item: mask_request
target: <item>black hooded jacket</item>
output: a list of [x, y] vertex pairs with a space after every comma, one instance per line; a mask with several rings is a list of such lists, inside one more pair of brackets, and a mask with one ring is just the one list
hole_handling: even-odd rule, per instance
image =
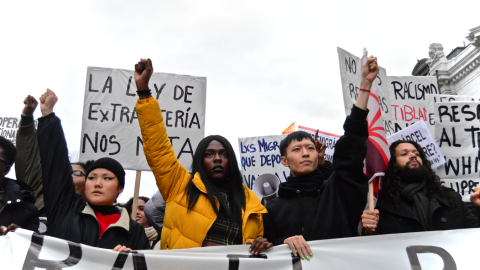
[[8, 226], [13, 223], [22, 228], [34, 231], [38, 231], [39, 223], [39, 213], [35, 203], [36, 198], [35, 193], [31, 187], [24, 183], [7, 178], [5, 178], [0, 183], [1, 187], [4, 192], [4, 196], [2, 205], [5, 205], [0, 211], [0, 226]]
[[279, 197], [272, 200], [267, 204], [268, 214], [264, 214], [264, 237], [276, 245], [283, 244], [285, 239], [296, 235], [302, 235], [307, 241], [357, 236], [356, 231], [366, 203], [368, 191], [368, 180], [363, 171], [364, 161], [367, 151], [366, 141], [368, 137], [368, 129], [366, 119], [368, 112], [354, 106], [351, 113], [347, 118], [344, 125], [345, 134], [337, 141], [333, 158], [333, 173], [325, 180], [322, 172], [318, 169], [308, 175], [300, 177], [289, 177], [286, 182], [281, 184], [278, 193]]

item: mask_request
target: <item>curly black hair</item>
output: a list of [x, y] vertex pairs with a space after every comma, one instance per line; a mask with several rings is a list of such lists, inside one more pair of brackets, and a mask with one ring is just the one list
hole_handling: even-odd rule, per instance
[[11, 166], [15, 161], [17, 154], [17, 150], [14, 144], [9, 140], [2, 136], [0, 136], [0, 145], [2, 156], [5, 160], [7, 164], [7, 165]]
[[440, 179], [435, 173], [431, 167], [431, 162], [427, 158], [425, 153], [420, 145], [414, 141], [398, 140], [391, 144], [389, 148], [391, 157], [388, 165], [384, 179], [382, 180], [382, 184], [380, 192], [384, 194], [390, 198], [397, 208], [401, 200], [400, 195], [403, 189], [400, 184], [401, 179], [398, 173], [399, 169], [397, 165], [396, 155], [396, 150], [397, 146], [403, 143], [408, 143], [413, 145], [419, 153], [423, 165], [428, 172], [427, 183], [427, 196], [429, 199], [435, 194], [448, 199], [451, 204], [455, 203], [453, 197], [448, 193], [448, 189], [441, 184]]

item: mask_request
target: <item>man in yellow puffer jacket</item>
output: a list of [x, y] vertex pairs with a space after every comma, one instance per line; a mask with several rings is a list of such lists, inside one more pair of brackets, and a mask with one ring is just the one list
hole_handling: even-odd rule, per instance
[[250, 250], [253, 254], [257, 254], [262, 250], [269, 248], [273, 245], [263, 238], [263, 225], [262, 214], [268, 213], [255, 194], [243, 184], [233, 149], [228, 141], [221, 136], [215, 135], [203, 139], [196, 150], [192, 168], [194, 177], [181, 165], [176, 156], [167, 134], [158, 100], [152, 97], [148, 89], [148, 85], [153, 69], [150, 59], [142, 59], [135, 67], [135, 79], [137, 86], [139, 98], [137, 102], [136, 109], [143, 139], [144, 151], [147, 161], [155, 176], [157, 185], [166, 203], [164, 225], [161, 236], [161, 249], [177, 249], [216, 245], [243, 244], [251, 244]]

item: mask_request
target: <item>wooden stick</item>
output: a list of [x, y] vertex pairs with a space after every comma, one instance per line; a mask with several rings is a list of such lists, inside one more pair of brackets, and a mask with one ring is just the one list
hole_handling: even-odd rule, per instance
[[373, 179], [369, 184], [369, 210], [372, 211], [374, 210], [374, 194]]
[[132, 209], [131, 218], [134, 219], [136, 218], [138, 203], [139, 192], [140, 186], [141, 175], [141, 171], [136, 171], [136, 175], [134, 193]]

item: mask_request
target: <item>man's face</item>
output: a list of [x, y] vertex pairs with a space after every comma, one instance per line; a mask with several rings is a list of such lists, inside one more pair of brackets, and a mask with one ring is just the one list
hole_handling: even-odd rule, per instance
[[304, 140], [300, 141], [293, 140], [287, 148], [286, 151], [286, 156], [281, 157], [283, 165], [290, 168], [293, 176], [296, 177], [306, 175], [311, 173], [317, 168], [318, 164], [318, 155], [313, 142], [309, 139], [303, 139]]
[[396, 161], [396, 165], [400, 168], [407, 166], [409, 167], [407, 168], [418, 168], [423, 165], [422, 160], [418, 151], [415, 147], [415, 146], [409, 143], [401, 143], [396, 147], [395, 151]]

